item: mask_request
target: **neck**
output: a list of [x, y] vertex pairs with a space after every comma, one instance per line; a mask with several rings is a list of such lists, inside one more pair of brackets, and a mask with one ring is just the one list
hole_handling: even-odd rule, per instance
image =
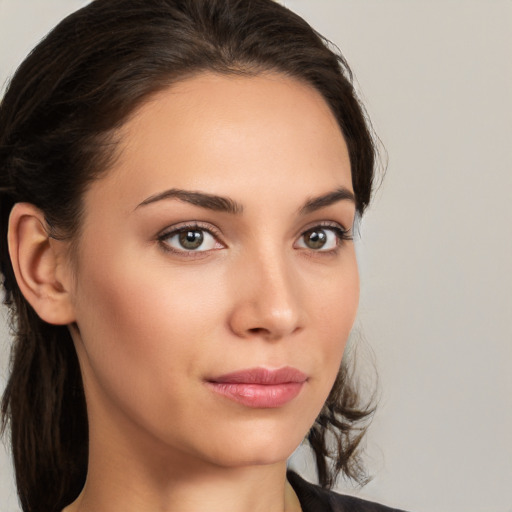
[[62, 512], [138, 512], [145, 510], [160, 512], [195, 512], [207, 510], [211, 512], [300, 512], [300, 505], [294, 491], [286, 480], [286, 460], [268, 464], [220, 466], [203, 460], [196, 456], [163, 446], [158, 441], [140, 433], [133, 425], [123, 431], [116, 422], [115, 432], [103, 424], [100, 429], [90, 424], [88, 476], [82, 494]]

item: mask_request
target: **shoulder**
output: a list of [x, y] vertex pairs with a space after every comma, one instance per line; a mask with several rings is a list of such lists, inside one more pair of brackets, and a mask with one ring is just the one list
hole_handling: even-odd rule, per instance
[[354, 497], [341, 495], [310, 483], [303, 479], [293, 471], [288, 471], [287, 477], [299, 499], [303, 512], [404, 512], [397, 509], [388, 507], [380, 504]]

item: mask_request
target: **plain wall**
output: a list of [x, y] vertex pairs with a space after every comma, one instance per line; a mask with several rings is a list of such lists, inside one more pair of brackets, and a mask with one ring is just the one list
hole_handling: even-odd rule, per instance
[[[362, 282], [362, 293], [357, 328], [373, 351], [379, 375], [380, 405], [367, 439], [367, 461], [374, 479], [360, 491], [342, 483], [340, 487], [348, 492], [417, 512], [512, 512], [512, 370], [512, 30], [512, 1], [506, 0], [288, 0], [284, 2], [340, 47], [355, 73], [365, 103], [388, 155], [387, 174], [363, 223], [358, 248]], [[0, 0], [0, 83], [4, 81], [27, 52], [58, 19], [87, 2], [76, 0]], [[18, 511], [9, 460], [0, 448], [0, 512]], [[5, 381], [9, 339], [5, 328], [0, 333], [0, 388]], [[293, 463], [313, 477], [312, 464], [300, 456]]]

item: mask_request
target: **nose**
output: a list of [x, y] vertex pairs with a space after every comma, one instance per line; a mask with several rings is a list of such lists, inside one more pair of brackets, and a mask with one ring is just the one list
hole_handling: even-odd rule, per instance
[[229, 319], [230, 328], [238, 336], [244, 338], [259, 338], [271, 341], [276, 341], [298, 332], [304, 327], [305, 316], [301, 302], [297, 279], [294, 279], [292, 266], [285, 261], [262, 255], [253, 258], [249, 263], [246, 259], [244, 264], [237, 269], [234, 278], [234, 303]]

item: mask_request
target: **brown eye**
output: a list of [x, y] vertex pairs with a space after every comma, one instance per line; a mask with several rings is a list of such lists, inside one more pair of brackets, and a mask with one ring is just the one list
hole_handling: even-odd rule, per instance
[[324, 229], [315, 228], [305, 232], [302, 236], [304, 243], [307, 247], [311, 249], [316, 250], [322, 249], [328, 240], [328, 236]]
[[181, 227], [159, 236], [159, 240], [163, 248], [176, 253], [188, 253], [195, 252], [199, 253], [224, 248], [225, 246], [219, 242], [213, 234], [207, 229], [196, 227]]
[[341, 244], [342, 240], [350, 240], [352, 239], [348, 232], [342, 228], [337, 226], [324, 226], [320, 225], [303, 232], [297, 241], [294, 247], [320, 252], [327, 252], [335, 250]]
[[178, 237], [179, 243], [183, 249], [190, 250], [195, 250], [199, 248], [202, 244], [204, 240], [204, 236], [202, 231], [198, 230], [187, 230], [179, 232]]

